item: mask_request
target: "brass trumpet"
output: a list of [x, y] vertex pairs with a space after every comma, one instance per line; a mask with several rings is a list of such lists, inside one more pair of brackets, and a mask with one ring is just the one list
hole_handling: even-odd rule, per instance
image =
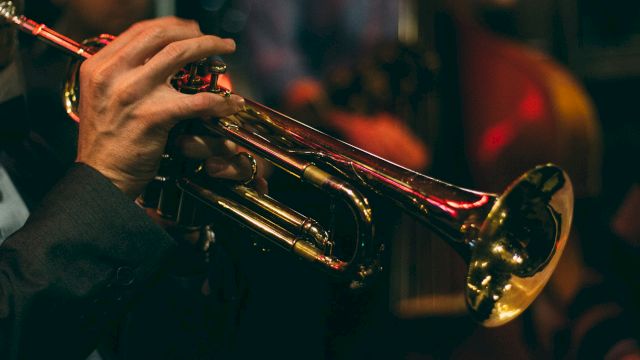
[[[374, 235], [373, 210], [364, 192], [376, 194], [391, 201], [423, 222], [449, 242], [468, 262], [466, 301], [472, 316], [484, 326], [498, 326], [514, 318], [527, 308], [548, 281], [562, 254], [569, 233], [573, 209], [573, 192], [571, 183], [565, 171], [551, 164], [536, 167], [518, 178], [500, 195], [467, 190], [409, 170], [352, 146], [247, 98], [245, 109], [233, 115], [201, 124], [209, 133], [221, 135], [247, 148], [303, 182], [310, 184], [347, 204], [353, 216], [356, 236], [351, 257], [345, 260], [335, 256], [333, 235], [316, 221], [243, 184], [235, 184], [222, 189], [208, 187], [199, 175], [198, 166], [178, 173], [171, 154], [165, 155], [161, 169], [156, 179], [157, 199], [146, 199], [146, 205], [157, 205], [158, 212], [185, 225], [193, 225], [195, 204], [203, 204], [232, 218], [245, 227], [332, 273], [352, 280], [352, 286], [358, 287], [381, 268], [378, 259], [383, 248]], [[79, 44], [32, 20], [16, 15], [12, 1], [2, 1], [0, 5], [0, 15], [20, 29], [62, 49], [73, 56], [63, 98], [68, 114], [75, 119], [78, 100], [78, 72], [80, 63], [111, 41], [113, 36], [103, 35]], [[216, 80], [226, 67], [220, 62], [204, 60], [187, 66], [171, 80], [178, 91], [189, 93], [208, 91], [225, 95], [228, 91], [218, 86]]]

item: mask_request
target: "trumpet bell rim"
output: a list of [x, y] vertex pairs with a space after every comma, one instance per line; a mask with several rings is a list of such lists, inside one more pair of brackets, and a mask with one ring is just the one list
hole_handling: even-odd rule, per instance
[[497, 200], [481, 226], [478, 237], [470, 243], [471, 250], [465, 295], [468, 308], [475, 320], [487, 327], [495, 327], [510, 321], [520, 314], [533, 302], [550, 278], [562, 254], [567, 241], [571, 225], [574, 199], [572, 185], [566, 173], [556, 165], [548, 164], [536, 167], [515, 180]]

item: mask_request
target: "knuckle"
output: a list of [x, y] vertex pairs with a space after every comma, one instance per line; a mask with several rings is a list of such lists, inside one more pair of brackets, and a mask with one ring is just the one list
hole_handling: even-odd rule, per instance
[[171, 16], [168, 16], [161, 18], [161, 21], [165, 21], [168, 23], [178, 23], [183, 20], [173, 15], [169, 15]]
[[174, 124], [170, 121], [173, 120], [157, 109], [152, 108], [143, 104], [138, 104], [138, 106], [132, 106], [131, 111], [132, 117], [139, 120], [140, 125], [151, 139], [157, 136], [164, 136], [166, 132], [168, 132]]
[[203, 35], [201, 31], [200, 27], [197, 21], [188, 19], [183, 19], [175, 17], [171, 17], [170, 21], [174, 26], [179, 27], [187, 33], [191, 34], [193, 36], [199, 36]]
[[210, 41], [214, 41], [219, 42], [217, 41], [222, 41], [222, 38], [218, 37], [220, 36], [213, 35], [207, 34], [209, 35], [203, 35]]
[[179, 18], [175, 16], [169, 16], [165, 18], [162, 19], [165, 20], [166, 20], [166, 24], [167, 26], [176, 27], [181, 27], [186, 25], [184, 24], [188, 21], [187, 20]]
[[131, 81], [126, 81], [121, 81], [113, 87], [115, 100], [121, 105], [125, 105], [133, 103], [139, 96], [138, 90]]
[[194, 117], [194, 112], [193, 107], [189, 100], [190, 99], [176, 99], [177, 101], [171, 102], [171, 105], [167, 110], [165, 114], [169, 122], [177, 122], [184, 119]]
[[154, 41], [160, 41], [164, 40], [167, 36], [167, 32], [164, 27], [153, 27], [148, 29], [144, 30], [143, 35], [144, 40], [153, 42]]
[[80, 78], [82, 80], [88, 79], [91, 75], [93, 72], [93, 64], [90, 59], [82, 63], [79, 70]]
[[131, 25], [127, 30], [127, 31], [134, 32], [140, 32], [144, 31], [149, 28], [157, 27], [157, 19], [152, 19], [148, 20], [145, 20], [139, 21]]
[[210, 109], [212, 104], [210, 94], [201, 93], [199, 94], [195, 94], [190, 97], [190, 102], [189, 107], [194, 111], [204, 115], [207, 110]]
[[196, 21], [192, 20], [187, 20], [184, 25], [188, 30], [194, 34], [194, 36], [199, 36], [203, 35], [200, 28], [199, 24]]
[[182, 26], [186, 26], [191, 23], [196, 23], [194, 20], [181, 18], [173, 16], [171, 18], [173, 22], [174, 22], [178, 25]]
[[104, 87], [109, 81], [112, 76], [112, 72], [108, 66], [92, 66], [84, 67], [84, 63], [81, 69], [81, 80], [89, 84], [90, 86], [98, 88]]
[[137, 22], [128, 27], [128, 29], [124, 32], [137, 32], [143, 30], [147, 25], [146, 21], [140, 21], [142, 22]]
[[173, 42], [164, 47], [163, 51], [164, 55], [171, 59], [181, 59], [184, 55], [186, 51], [186, 49], [184, 45], [180, 42]]
[[221, 101], [217, 103], [215, 107], [213, 107], [212, 112], [214, 112], [214, 116], [221, 117], [225, 117], [233, 114], [237, 112], [237, 109], [231, 104], [227, 101]]
[[212, 35], [205, 35], [201, 37], [200, 41], [198, 41], [198, 46], [203, 48], [204, 44], [220, 44], [221, 40], [219, 37]]

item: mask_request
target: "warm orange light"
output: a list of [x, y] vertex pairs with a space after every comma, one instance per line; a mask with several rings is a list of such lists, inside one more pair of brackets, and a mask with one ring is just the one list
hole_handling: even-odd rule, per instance
[[223, 74], [219, 76], [217, 84], [218, 84], [218, 86], [222, 87], [231, 91], [233, 91], [233, 87], [231, 79], [229, 75], [227, 74]]

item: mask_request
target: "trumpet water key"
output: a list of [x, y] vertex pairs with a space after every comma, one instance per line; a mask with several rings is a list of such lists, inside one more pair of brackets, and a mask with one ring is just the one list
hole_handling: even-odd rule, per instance
[[[155, 184], [150, 185], [156, 195], [145, 199], [145, 205], [157, 207], [159, 213], [187, 226], [194, 225], [194, 210], [203, 205], [219, 211], [245, 227], [334, 274], [351, 280], [352, 287], [359, 286], [380, 269], [379, 258], [383, 246], [374, 235], [373, 208], [366, 194], [386, 199], [416, 217], [450, 243], [469, 263], [466, 284], [466, 302], [473, 317], [484, 326], [498, 326], [514, 318], [528, 307], [548, 281], [562, 254], [569, 233], [573, 210], [573, 192], [570, 180], [564, 171], [551, 164], [541, 165], [520, 176], [500, 195], [463, 189], [404, 168], [327, 135], [318, 130], [247, 98], [245, 108], [234, 115], [198, 124], [208, 132], [228, 138], [269, 161], [301, 181], [328, 193], [348, 205], [353, 218], [353, 252], [345, 259], [334, 256], [334, 235], [320, 223], [253, 189], [247, 184], [230, 184], [223, 189], [210, 187], [202, 178], [198, 166], [176, 169], [172, 154], [166, 154]], [[15, 14], [15, 8], [10, 1], [1, 1], [0, 15], [21, 30], [36, 36], [73, 55], [63, 98], [68, 113], [77, 119], [78, 89], [78, 72], [81, 62], [114, 38], [106, 34], [79, 44], [38, 23]], [[228, 91], [218, 86], [216, 79], [226, 69], [223, 63], [208, 58], [187, 66], [173, 77], [172, 83], [177, 90], [186, 93], [209, 91], [226, 96]]]

